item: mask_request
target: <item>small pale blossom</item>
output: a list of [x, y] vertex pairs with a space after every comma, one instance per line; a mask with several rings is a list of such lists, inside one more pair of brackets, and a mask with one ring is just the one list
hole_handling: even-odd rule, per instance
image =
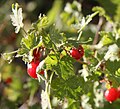
[[92, 108], [91, 104], [88, 103], [89, 99], [90, 98], [86, 95], [82, 95], [81, 100], [81, 104], [83, 108], [84, 109], [92, 109]]
[[73, 11], [71, 6], [70, 3], [67, 3], [64, 10], [65, 12], [72, 13], [72, 11]]
[[81, 10], [81, 4], [76, 1], [73, 2], [74, 6], [76, 6], [76, 7], [78, 11], [74, 10], [73, 8], [72, 10], [72, 7], [70, 3], [67, 3], [64, 9], [65, 12], [70, 13], [76, 13], [76, 11], [78, 16], [79, 13], [78, 12], [82, 11]]
[[120, 52], [120, 48], [115, 44], [111, 45], [108, 47], [108, 50], [105, 56], [104, 57], [104, 58], [107, 62], [108, 58], [110, 61], [115, 61], [115, 60], [119, 61], [120, 57], [119, 58]]
[[19, 5], [17, 3], [14, 5], [13, 3], [12, 8], [13, 15], [10, 15], [12, 23], [12, 25], [16, 27], [15, 29], [15, 33], [18, 33], [21, 27], [22, 29], [23, 25], [23, 21], [22, 23], [23, 18], [22, 13], [22, 8], [18, 8]]
[[99, 84], [99, 82], [97, 80], [94, 84], [94, 91], [95, 99], [94, 97], [95, 106], [98, 107], [103, 107], [103, 102], [104, 96], [103, 92], [104, 94], [103, 90], [99, 89], [97, 89], [97, 88]]
[[79, 73], [81, 73], [81, 75], [84, 79], [86, 82], [87, 80], [88, 75], [89, 77], [88, 68], [84, 65], [82, 70], [79, 70]]
[[81, 27], [85, 25], [86, 21], [85, 22], [85, 17], [83, 17], [81, 21]]

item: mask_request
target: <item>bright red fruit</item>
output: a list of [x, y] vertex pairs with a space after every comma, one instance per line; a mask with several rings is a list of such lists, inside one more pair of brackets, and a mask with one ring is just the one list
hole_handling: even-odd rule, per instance
[[115, 88], [111, 88], [105, 91], [105, 95], [104, 95], [106, 100], [110, 102], [112, 102], [116, 100], [117, 100], [117, 99], [119, 95], [118, 90]]
[[80, 53], [82, 58], [84, 54], [84, 50], [82, 46], [80, 45], [79, 45], [78, 50]]
[[77, 48], [72, 48], [72, 50], [70, 50], [70, 52], [71, 56], [77, 60], [83, 57], [84, 53], [84, 50], [82, 46], [81, 45]]
[[[32, 61], [32, 62], [28, 64], [27, 69], [27, 73], [33, 78], [37, 78], [36, 69], [40, 62], [38, 61]], [[44, 70], [43, 69], [40, 73], [40, 74], [44, 74]]]
[[39, 61], [32, 61], [32, 62], [28, 64], [27, 69], [27, 73], [33, 78], [37, 78], [36, 69], [39, 64]]
[[70, 51], [71, 56], [77, 60], [81, 58], [79, 57], [81, 57], [79, 52], [78, 49], [74, 48]]

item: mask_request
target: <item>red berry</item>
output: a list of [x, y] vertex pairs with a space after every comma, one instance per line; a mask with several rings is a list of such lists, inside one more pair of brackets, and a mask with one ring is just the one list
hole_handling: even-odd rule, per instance
[[72, 50], [70, 50], [70, 52], [71, 56], [77, 60], [83, 57], [84, 53], [84, 50], [82, 46], [80, 45], [78, 49], [76, 48], [72, 48]]
[[33, 50], [33, 55], [35, 60], [39, 60], [39, 59], [41, 55], [40, 50], [36, 48], [36, 49]]
[[78, 49], [81, 55], [82, 58], [84, 54], [84, 50], [82, 46], [80, 44]]
[[[27, 72], [29, 75], [30, 76], [33, 78], [37, 78], [36, 69], [40, 62], [38, 61], [33, 61], [29, 63], [27, 67]], [[42, 70], [42, 72], [41, 70], [39, 74], [43, 74], [42, 75], [44, 74], [44, 70]]]
[[119, 96], [118, 91], [116, 88], [111, 88], [105, 91], [105, 95], [104, 95], [107, 101], [112, 102], [116, 100], [117, 100], [118, 96]]
[[36, 69], [39, 64], [39, 61], [32, 61], [32, 62], [28, 64], [27, 69], [27, 73], [33, 78], [37, 78]]
[[77, 60], [80, 59], [81, 56], [80, 55], [79, 51], [75, 48], [73, 48], [70, 52], [71, 56]]
[[10, 77], [8, 77], [5, 81], [6, 84], [10, 84], [12, 82], [12, 78]]

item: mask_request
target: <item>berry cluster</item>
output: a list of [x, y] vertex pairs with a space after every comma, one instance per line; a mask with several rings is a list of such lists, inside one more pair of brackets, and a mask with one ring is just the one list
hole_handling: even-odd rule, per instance
[[[36, 69], [40, 62], [40, 60], [41, 54], [39, 49], [35, 49], [33, 52], [33, 57], [34, 57], [32, 61], [28, 64], [27, 68], [27, 72], [29, 75], [30, 76], [33, 78], [37, 78]], [[43, 70], [38, 74], [42, 74], [43, 75], [44, 74], [44, 70]]]
[[120, 88], [115, 88], [111, 87], [111, 88], [106, 90], [104, 95], [106, 100], [110, 102], [110, 103], [118, 99], [119, 97], [120, 99]]
[[78, 60], [83, 57], [84, 53], [84, 50], [82, 46], [80, 44], [78, 48], [72, 48], [72, 50], [70, 50], [70, 55], [77, 60]]
[[[32, 61], [28, 64], [27, 69], [27, 73], [33, 78], [37, 78], [37, 76], [36, 71], [37, 67], [40, 63], [41, 54], [40, 49], [35, 49], [33, 52], [33, 57], [34, 57]], [[73, 47], [75, 48], [72, 48], [72, 50], [70, 50], [70, 54], [74, 59], [78, 60], [82, 58], [84, 54], [84, 50], [82, 46], [80, 44], [78, 48]], [[42, 74], [43, 75], [44, 74], [44, 70], [43, 70], [38, 74]]]

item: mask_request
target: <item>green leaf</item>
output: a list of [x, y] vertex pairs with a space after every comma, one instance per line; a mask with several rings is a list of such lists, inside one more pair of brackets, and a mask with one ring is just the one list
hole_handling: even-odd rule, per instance
[[97, 12], [99, 12], [100, 17], [101, 16], [105, 15], [106, 12], [105, 11], [102, 7], [96, 6], [97, 7], [93, 7], [92, 11]]
[[53, 43], [54, 43], [56, 47], [58, 47], [63, 44], [63, 42], [65, 39], [65, 35], [61, 33], [60, 32], [58, 29], [56, 29], [55, 25], [52, 25], [49, 29], [49, 33], [50, 39], [52, 42]]
[[54, 91], [55, 96], [56, 96], [61, 99], [65, 97], [75, 99], [80, 99], [80, 95], [82, 94], [82, 88], [84, 83], [84, 79], [82, 77], [78, 76], [69, 76], [69, 78], [65, 80], [64, 80], [60, 78], [56, 78], [56, 79], [52, 81], [52, 88], [55, 92]]
[[75, 75], [74, 70], [73, 64], [74, 60], [70, 57], [66, 55], [67, 56], [62, 57], [62, 58], [59, 63], [58, 65], [60, 68], [59, 67], [60, 71], [57, 72], [60, 72], [61, 77], [64, 79], [66, 79], [70, 77], [68, 76]]
[[118, 70], [120, 67], [120, 61], [107, 61], [106, 63], [106, 67], [109, 71], [110, 74], [114, 74], [117, 70], [118, 72]]
[[57, 65], [58, 61], [56, 56], [53, 52], [49, 54], [45, 59], [46, 69], [51, 70], [49, 69], [53, 70], [52, 66], [53, 66]]
[[46, 32], [43, 28], [42, 31], [42, 39], [44, 46], [48, 49], [49, 49], [53, 46], [54, 48], [54, 46], [50, 38], [50, 35], [46, 33]]
[[21, 48], [18, 49], [18, 53], [17, 53], [16, 57], [20, 57], [28, 53], [29, 51], [28, 47], [27, 49], [25, 45], [21, 45]]
[[42, 31], [40, 30], [48, 26], [48, 21], [49, 23], [48, 18], [48, 17], [44, 15], [43, 16], [40, 14], [38, 21], [32, 24], [33, 28], [38, 31]]
[[120, 39], [118, 39], [116, 43], [118, 46], [119, 48], [120, 46]]
[[40, 41], [42, 41], [40, 36], [36, 36], [34, 32], [30, 34], [29, 33], [28, 37], [22, 38], [21, 44], [25, 44], [23, 45], [26, 46], [27, 49], [31, 49], [38, 45], [39, 44], [43, 43]]
[[120, 68], [118, 68], [119, 69], [115, 72], [115, 76], [116, 74], [119, 78], [120, 76]]
[[79, 109], [80, 107], [79, 101], [75, 101], [75, 100], [69, 98], [68, 101], [68, 105], [67, 109]]
[[108, 45], [114, 43], [115, 40], [112, 33], [111, 32], [107, 32], [103, 31], [101, 33], [100, 31], [100, 36], [102, 36], [101, 43], [102, 41], [103, 46]]

